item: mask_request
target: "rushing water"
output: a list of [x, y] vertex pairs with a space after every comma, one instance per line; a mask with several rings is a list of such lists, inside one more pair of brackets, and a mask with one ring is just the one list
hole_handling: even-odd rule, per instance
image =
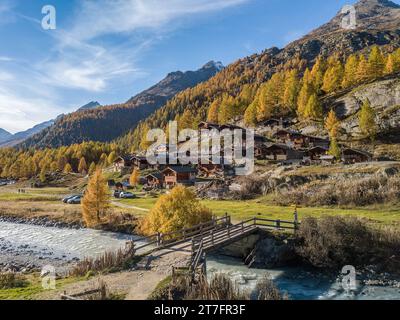
[[390, 287], [368, 286], [363, 286], [358, 283], [356, 292], [346, 292], [343, 288], [340, 282], [325, 275], [317, 275], [303, 269], [297, 268], [262, 269], [248, 269], [240, 260], [232, 258], [211, 256], [207, 258], [207, 273], [210, 280], [216, 273], [222, 273], [226, 274], [237, 284], [239, 288], [247, 292], [251, 292], [255, 289], [256, 283], [266, 275], [270, 277], [281, 291], [287, 293], [292, 300], [400, 300], [400, 288]]
[[28, 261], [35, 265], [42, 265], [50, 261], [56, 261], [60, 264], [87, 257], [93, 257], [108, 251], [115, 251], [124, 247], [128, 241], [133, 240], [139, 245], [144, 242], [140, 237], [88, 229], [73, 229], [49, 227], [6, 222], [0, 222], [0, 263], [6, 263], [15, 262], [20, 264]]

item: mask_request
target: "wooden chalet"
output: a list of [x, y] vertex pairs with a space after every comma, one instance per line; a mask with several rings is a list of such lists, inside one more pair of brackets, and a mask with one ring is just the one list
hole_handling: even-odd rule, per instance
[[307, 148], [318, 147], [329, 148], [330, 143], [328, 139], [305, 135], [299, 132], [288, 130], [283, 129], [278, 131], [274, 134], [274, 138], [278, 140], [281, 143], [290, 145], [297, 149], [303, 149]]
[[170, 166], [162, 171], [164, 185], [168, 188], [172, 188], [178, 185], [194, 186], [196, 180], [196, 176], [197, 170], [191, 167], [187, 166]]
[[163, 188], [163, 174], [160, 172], [157, 172], [150, 174], [145, 177], [146, 182], [147, 186], [151, 187], [152, 188]]
[[115, 172], [119, 172], [123, 175], [130, 173], [131, 169], [133, 165], [133, 158], [136, 156], [129, 154], [127, 155], [119, 156], [114, 162], [114, 170]]
[[265, 151], [266, 155], [266, 159], [269, 160], [285, 162], [300, 162], [302, 161], [304, 156], [304, 152], [297, 150], [294, 149], [285, 144], [274, 144], [268, 147], [267, 147]]
[[264, 127], [271, 131], [279, 129], [284, 129], [291, 126], [292, 124], [293, 123], [289, 120], [281, 118], [280, 119], [276, 119], [272, 118], [267, 120], [262, 123]]
[[320, 146], [316, 146], [311, 148], [306, 151], [305, 152], [305, 156], [309, 158], [312, 161], [317, 161], [321, 160], [321, 156], [322, 156], [326, 155], [329, 149]]
[[346, 148], [342, 150], [342, 159], [345, 163], [349, 164], [356, 163], [368, 162], [372, 161], [373, 157], [371, 154], [365, 151], [360, 150], [351, 148]]

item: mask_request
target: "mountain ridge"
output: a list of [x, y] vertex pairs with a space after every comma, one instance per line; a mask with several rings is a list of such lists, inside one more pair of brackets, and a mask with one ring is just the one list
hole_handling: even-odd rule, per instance
[[34, 147], [39, 148], [64, 146], [91, 140], [102, 142], [107, 142], [118, 137], [126, 132], [166, 103], [171, 98], [179, 92], [196, 85], [201, 82], [205, 81], [212, 77], [220, 71], [220, 63], [214, 62], [209, 62], [199, 69], [195, 71], [175, 72], [169, 74], [157, 84], [129, 99], [126, 103], [79, 110], [76, 112], [63, 116], [56, 120], [54, 124], [33, 136], [17, 146], [24, 148], [29, 148]]

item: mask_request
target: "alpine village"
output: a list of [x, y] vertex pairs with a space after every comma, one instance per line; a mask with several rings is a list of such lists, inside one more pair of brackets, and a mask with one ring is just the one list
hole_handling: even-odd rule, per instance
[[[357, 28], [343, 29], [340, 23], [345, 15], [341, 10], [332, 20], [283, 48], [274, 47], [241, 59], [227, 66], [212, 60], [196, 71], [173, 72], [160, 82], [120, 104], [102, 106], [97, 101], [18, 134], [0, 134], [0, 299], [69, 300], [243, 300], [400, 299], [400, 6], [388, 0], [361, 0], [356, 3]], [[179, 131], [185, 129], [242, 132], [244, 138], [250, 129], [254, 129], [254, 171], [248, 175], [236, 175], [237, 163], [171, 163], [151, 163], [145, 154], [154, 141], [147, 140], [149, 130], [159, 128], [167, 132], [170, 121], [176, 121]], [[344, 266], [353, 266], [357, 276], [357, 289], [341, 285]], [[42, 286], [42, 280], [54, 272], [56, 285], [52, 290]], [[168, 154], [170, 148], [166, 144], [158, 147], [158, 152]], [[178, 148], [192, 143], [186, 140], [178, 143]], [[43, 266], [55, 266], [45, 273]]]

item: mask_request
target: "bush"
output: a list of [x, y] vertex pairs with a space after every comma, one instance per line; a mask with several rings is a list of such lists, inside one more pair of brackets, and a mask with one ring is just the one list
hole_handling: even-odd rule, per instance
[[289, 299], [287, 295], [287, 294], [282, 295], [278, 288], [277, 288], [273, 282], [268, 276], [264, 276], [264, 278], [258, 282], [256, 288], [255, 293], [257, 300], [270, 301], [287, 300]]
[[250, 300], [252, 296], [258, 300], [280, 300], [287, 299], [287, 296], [281, 294], [272, 281], [266, 277], [257, 283], [255, 294], [251, 294], [250, 292], [243, 292], [224, 274], [216, 274], [208, 284], [206, 277], [201, 277], [193, 283], [188, 275], [183, 274], [176, 277], [173, 282], [171, 278], [166, 279], [160, 283], [150, 297], [151, 300], [208, 300], [212, 301], [223, 300], [235, 301], [242, 300]]
[[130, 241], [127, 245], [125, 249], [120, 249], [115, 252], [107, 252], [100, 256], [96, 258], [87, 258], [77, 263], [77, 265], [73, 267], [69, 274], [72, 276], [84, 276], [93, 275], [99, 273], [116, 272], [130, 267], [130, 264], [132, 264], [135, 253], [134, 243]]
[[212, 219], [212, 214], [210, 210], [200, 204], [195, 195], [190, 189], [182, 186], [177, 186], [167, 195], [161, 196], [148, 215], [140, 222], [140, 230], [143, 234], [148, 235], [159, 232], [164, 234], [172, 232], [176, 232], [186, 228], [189, 228], [201, 223], [209, 221]]
[[317, 206], [326, 205], [340, 205], [365, 206], [375, 204], [399, 202], [400, 198], [400, 175], [388, 177], [377, 175], [372, 176], [355, 179], [346, 179], [337, 181], [331, 180], [327, 182], [313, 182], [301, 187], [288, 191], [284, 192], [276, 199], [279, 204], [286, 205], [295, 203], [299, 205]]
[[13, 272], [3, 272], [5, 273], [0, 273], [0, 289], [8, 289], [24, 287], [27, 284], [25, 280], [22, 276], [20, 276]]
[[366, 224], [368, 223], [356, 218], [333, 217], [329, 216], [319, 219], [311, 218], [307, 218], [303, 220], [299, 230], [296, 235], [297, 244], [296, 251], [301, 257], [315, 267], [333, 269], [341, 268], [346, 265], [352, 265], [356, 267], [363, 267], [372, 264], [376, 265], [383, 270], [390, 272], [399, 272], [400, 268], [399, 254], [400, 242], [400, 232], [395, 230], [383, 229], [373, 229]]

